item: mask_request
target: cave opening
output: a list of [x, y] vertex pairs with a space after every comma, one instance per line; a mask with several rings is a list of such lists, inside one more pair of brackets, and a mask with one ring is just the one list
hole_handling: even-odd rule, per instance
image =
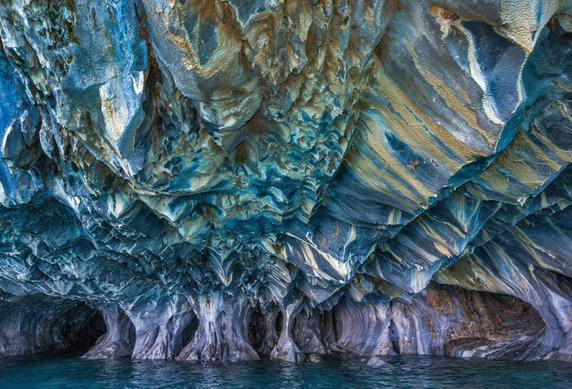
[[71, 353], [83, 353], [90, 349], [93, 345], [97, 344], [106, 332], [105, 320], [99, 311], [88, 306], [84, 303], [78, 303], [78, 305], [66, 312], [62, 319], [62, 324], [59, 332], [63, 343], [63, 351]]
[[248, 331], [248, 338], [249, 342], [256, 351], [260, 354], [266, 354], [264, 347], [264, 342], [266, 335], [265, 319], [262, 313], [258, 307], [256, 307], [251, 314], [249, 318]]
[[459, 287], [454, 287], [459, 300], [458, 314], [461, 314], [464, 319], [454, 326], [449, 327], [444, 336], [444, 353], [448, 356], [479, 356], [491, 359], [518, 359], [529, 352], [539, 337], [543, 336], [546, 330], [546, 324], [538, 312], [532, 305], [517, 297], [512, 295], [469, 290]]
[[329, 343], [333, 343], [337, 342], [338, 336], [336, 325], [335, 309], [325, 310], [320, 312], [319, 315], [320, 332], [322, 333], [324, 337]]
[[395, 353], [400, 354], [401, 354], [400, 348], [400, 344], [398, 340], [398, 336], [399, 336], [396, 326], [396, 324], [393, 319], [391, 319], [389, 325], [388, 329], [389, 333], [389, 337], [391, 344], [391, 348]]
[[276, 314], [276, 319], [274, 322], [274, 331], [276, 332], [276, 336], [279, 337], [282, 333], [282, 328], [284, 325], [284, 315], [282, 315], [282, 312], [278, 312], [277, 316]]
[[179, 355], [182, 350], [186, 346], [191, 342], [197, 331], [200, 323], [198, 317], [194, 316], [182, 329], [177, 335], [173, 343], [173, 353], [175, 356]]
[[337, 308], [337, 303], [331, 311], [331, 321], [332, 321], [331, 325], [334, 338], [334, 342], [338, 343], [342, 329], [342, 325], [341, 320], [338, 316], [336, 306]]
[[[431, 282], [424, 291], [408, 299], [396, 298], [388, 303], [371, 304], [343, 299], [329, 312], [323, 312], [320, 316], [320, 327], [318, 332], [324, 345], [333, 345], [344, 352], [370, 356], [372, 352], [382, 355], [395, 353], [399, 355], [416, 354], [443, 355], [453, 357], [480, 357], [490, 359], [522, 359], [534, 354], [548, 329], [545, 321], [534, 307], [522, 299], [511, 295], [472, 290], [458, 286], [444, 285]], [[561, 276], [550, 275], [550, 284], [567, 282]]]

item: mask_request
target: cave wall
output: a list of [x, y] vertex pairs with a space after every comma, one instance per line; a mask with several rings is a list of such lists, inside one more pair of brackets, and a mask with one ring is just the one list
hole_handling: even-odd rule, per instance
[[[572, 359], [572, 249], [570, 217], [572, 167], [571, 81], [572, 3], [568, 0], [436, 0], [296, 1], [188, 0], [10, 0], [0, 3], [0, 229], [1, 355], [24, 354], [65, 347], [58, 328], [71, 323], [64, 312], [75, 303], [99, 311], [108, 332], [84, 356], [90, 358], [176, 359], [207, 362], [250, 360], [265, 357], [294, 361], [317, 360], [328, 353], [348, 353], [370, 358], [392, 354], [423, 354], [500, 359]], [[30, 312], [19, 302], [27, 299], [46, 309]]]

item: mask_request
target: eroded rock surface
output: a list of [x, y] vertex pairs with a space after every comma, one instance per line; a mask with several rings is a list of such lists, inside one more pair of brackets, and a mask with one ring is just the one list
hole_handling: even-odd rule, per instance
[[[78, 335], [95, 343], [85, 358], [176, 359], [206, 362], [240, 361], [268, 357], [296, 361], [317, 361], [329, 353], [346, 353], [368, 358], [370, 366], [382, 366], [384, 354], [426, 354], [499, 359], [572, 359], [572, 120], [572, 3], [568, 0], [422, 0], [208, 0], [6, 0], [0, 8], [0, 355], [18, 355], [80, 345]], [[108, 330], [96, 342], [96, 314]]]

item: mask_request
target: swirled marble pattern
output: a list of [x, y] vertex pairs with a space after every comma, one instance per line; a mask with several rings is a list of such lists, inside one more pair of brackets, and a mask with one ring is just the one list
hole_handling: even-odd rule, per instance
[[0, 357], [66, 347], [105, 324], [106, 332], [86, 354], [86, 358], [176, 359], [205, 362], [253, 360], [265, 356], [293, 361], [318, 360], [327, 353], [349, 353], [371, 358], [371, 365], [380, 366], [387, 354], [427, 354], [498, 359], [572, 359], [572, 117], [572, 2], [568, 0], [62, 0], [7, 0], [0, 4], [0, 352]]

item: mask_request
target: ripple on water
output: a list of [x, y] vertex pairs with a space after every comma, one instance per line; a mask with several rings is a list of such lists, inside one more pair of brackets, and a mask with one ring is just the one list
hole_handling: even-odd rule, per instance
[[365, 362], [357, 360], [333, 360], [316, 363], [288, 363], [265, 361], [217, 366], [202, 366], [179, 361], [84, 360], [74, 357], [63, 357], [44, 356], [36, 357], [0, 359], [0, 388], [151, 388], [312, 388], [357, 388], [372, 387], [395, 388], [531, 388], [572, 388], [572, 365], [560, 362], [522, 362], [471, 360], [416, 356], [388, 357], [383, 367], [368, 367]]

